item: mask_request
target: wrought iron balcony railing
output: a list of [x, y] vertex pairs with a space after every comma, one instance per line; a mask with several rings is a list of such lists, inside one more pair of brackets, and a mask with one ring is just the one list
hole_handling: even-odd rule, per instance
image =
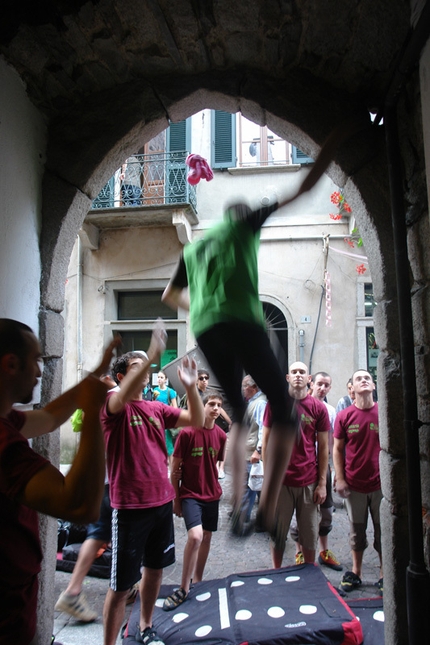
[[104, 209], [118, 207], [143, 207], [183, 203], [191, 204], [196, 211], [196, 193], [195, 186], [191, 186], [186, 179], [188, 169], [184, 162], [189, 152], [183, 151], [160, 152], [143, 155], [134, 155], [119, 169], [104, 187], [92, 204], [92, 209]]

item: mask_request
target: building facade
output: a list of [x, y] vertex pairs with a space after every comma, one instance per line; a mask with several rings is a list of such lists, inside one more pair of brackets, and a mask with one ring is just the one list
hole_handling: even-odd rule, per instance
[[[173, 124], [127, 161], [139, 178], [137, 191], [130, 195], [124, 190], [125, 174], [120, 180], [123, 165], [109, 181], [92, 205], [72, 252], [66, 286], [64, 383], [71, 386], [88, 370], [114, 333], [121, 333], [124, 351], [147, 349], [155, 320], [161, 315], [169, 333], [167, 349], [159, 364], [151, 367], [155, 383], [157, 370], [193, 348], [196, 343], [189, 330], [186, 311], [174, 312], [161, 302], [161, 295], [174, 270], [182, 247], [221, 219], [225, 206], [235, 201], [244, 201], [254, 208], [294, 193], [311, 167], [312, 160], [266, 128], [250, 122], [241, 115], [212, 110], [203, 110], [184, 121]], [[363, 248], [357, 248], [352, 231], [355, 227], [354, 215], [345, 211], [342, 218], [330, 197], [340, 189], [325, 175], [313, 191], [270, 217], [262, 230], [259, 258], [260, 295], [273, 341], [286, 355], [285, 367], [298, 359], [307, 363], [312, 371], [321, 370], [329, 372], [333, 379], [331, 402], [334, 406], [346, 390], [346, 382], [356, 365], [376, 370], [377, 347], [374, 341], [373, 308], [365, 307], [372, 295], [371, 278]], [[194, 192], [186, 180], [185, 156], [191, 151], [206, 157], [215, 171], [212, 182], [201, 180]], [[67, 423], [62, 430], [62, 462], [69, 463], [78, 439]], [[356, 272], [361, 265], [363, 274]]]

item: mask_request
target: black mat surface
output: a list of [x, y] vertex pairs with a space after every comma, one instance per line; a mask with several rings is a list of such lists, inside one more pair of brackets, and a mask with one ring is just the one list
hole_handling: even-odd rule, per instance
[[384, 645], [384, 623], [383, 600], [380, 596], [376, 598], [348, 600], [345, 601], [359, 619], [363, 630], [363, 639], [364, 645]]
[[[62, 571], [69, 572], [69, 573], [73, 572], [79, 553], [79, 551], [82, 545], [80, 542], [76, 544], [70, 544], [64, 547], [61, 553], [57, 553], [56, 569]], [[100, 578], [109, 579], [110, 577], [111, 559], [111, 549], [107, 548], [101, 556], [96, 559], [92, 565], [87, 575]]]
[[[170, 613], [162, 610], [163, 599], [175, 588], [163, 585], [154, 615], [154, 627], [167, 645], [202, 643], [206, 645], [226, 644], [233, 645], [284, 645], [291, 644], [326, 645], [359, 645], [362, 641], [361, 624], [330, 584], [318, 567], [311, 565], [303, 565], [273, 570], [231, 575], [227, 578], [199, 583], [192, 588], [186, 601]], [[124, 645], [134, 645], [139, 620], [139, 602], [137, 598], [124, 637]]]

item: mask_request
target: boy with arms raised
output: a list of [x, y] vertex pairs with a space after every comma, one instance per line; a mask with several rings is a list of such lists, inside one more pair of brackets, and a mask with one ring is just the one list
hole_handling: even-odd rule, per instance
[[[202, 580], [204, 568], [209, 554], [212, 532], [217, 530], [219, 500], [222, 494], [222, 490], [218, 480], [217, 462], [224, 459], [226, 435], [215, 423], [222, 407], [222, 397], [214, 393], [205, 396], [203, 400], [205, 413], [204, 426], [184, 428], [178, 437], [173, 457], [171, 481], [175, 489], [174, 513], [179, 517], [184, 517], [189, 537], [185, 546], [181, 587], [165, 599], [163, 609], [167, 611], [174, 609], [187, 599], [192, 578], [196, 583]], [[177, 477], [176, 473], [180, 468], [180, 481]]]
[[[100, 415], [105, 438], [109, 482], [112, 508], [112, 560], [110, 584], [104, 606], [104, 645], [114, 645], [124, 618], [126, 600], [130, 587], [140, 579], [140, 620], [136, 640], [147, 645], [165, 645], [152, 626], [152, 616], [162, 580], [163, 569], [175, 561], [172, 502], [176, 494], [167, 476], [167, 454], [164, 431], [166, 427], [171, 428], [202, 424], [204, 419], [203, 405], [197, 392], [197, 370], [195, 362], [184, 358], [178, 374], [188, 396], [188, 410], [182, 410], [154, 401], [142, 400], [143, 385], [151, 363], [156, 361], [164, 349], [167, 335], [160, 323], [154, 330], [146, 358], [136, 352], [130, 352], [122, 356], [113, 364], [112, 371], [120, 389], [110, 392]], [[143, 561], [143, 575], [139, 571]]]

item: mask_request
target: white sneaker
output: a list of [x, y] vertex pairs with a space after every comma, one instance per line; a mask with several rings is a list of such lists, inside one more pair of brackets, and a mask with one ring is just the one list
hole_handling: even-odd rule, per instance
[[68, 595], [65, 591], [61, 593], [55, 607], [55, 611], [65, 612], [79, 620], [87, 623], [95, 621], [99, 615], [90, 608], [83, 592], [76, 596]]

